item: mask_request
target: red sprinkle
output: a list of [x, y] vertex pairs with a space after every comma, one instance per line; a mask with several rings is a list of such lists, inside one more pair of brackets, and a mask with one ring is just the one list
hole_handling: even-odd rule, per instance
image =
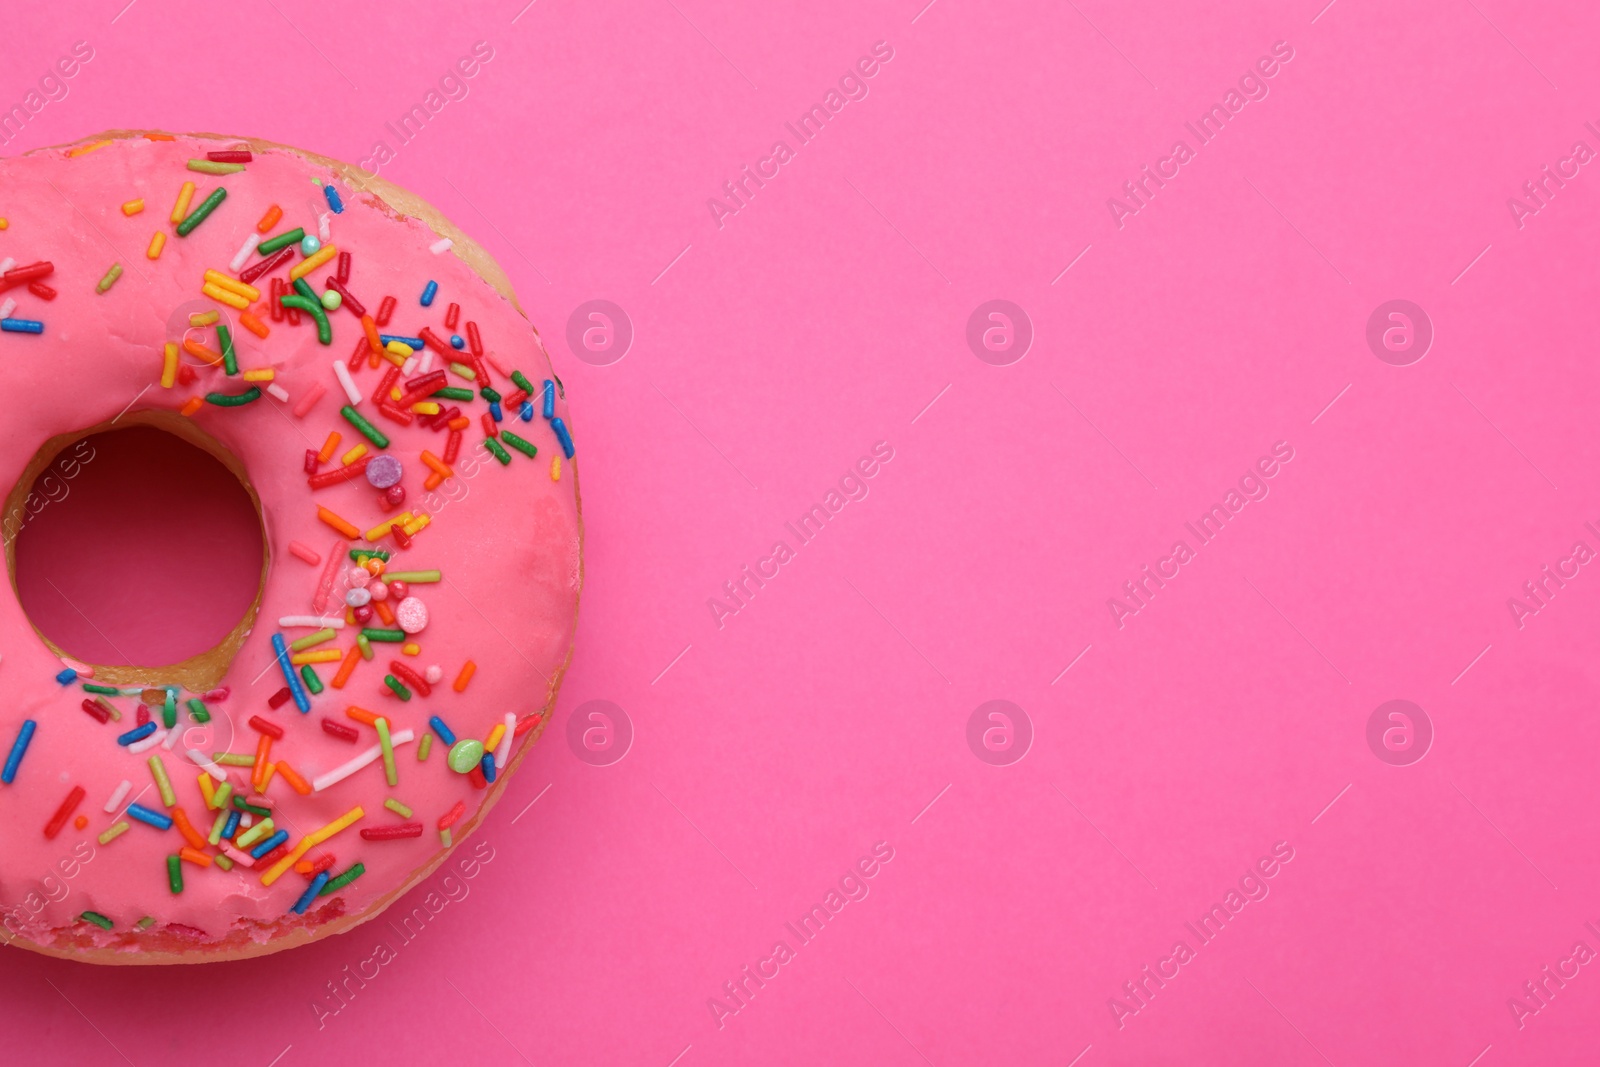
[[375, 320], [376, 325], [382, 327], [388, 324], [396, 306], [396, 299], [392, 296], [385, 296], [380, 303]]
[[[85, 789], [80, 785], [76, 785], [69, 793], [44, 829], [44, 834], [47, 839], [55, 838], [86, 794]], [[420, 824], [417, 832], [420, 834]]]
[[520, 737], [540, 723], [542, 717], [540, 713], [532, 713], [518, 721], [513, 731], [513, 738]]
[[497, 425], [490, 413], [484, 412], [481, 417], [484, 429], [485, 435], [492, 438], [498, 436]]
[[[347, 290], [342, 280], [335, 277], [325, 279], [326, 287], [340, 294], [342, 301], [342, 306], [359, 318], [366, 314], [365, 306]], [[362, 339], [365, 344], [364, 333]]]
[[465, 802], [458, 800], [450, 810], [438, 820], [437, 828], [442, 830], [449, 828], [455, 824], [465, 812]]
[[135, 720], [136, 726], [141, 726], [150, 721], [151, 716], [147, 706], [142, 702], [137, 706]]
[[306, 871], [302, 872], [308, 881], [314, 880], [317, 874], [332, 867], [335, 861], [335, 856], [331, 854], [324, 854], [311, 864], [310, 868]]
[[451, 430], [447, 439], [442, 458], [443, 463], [448, 466], [457, 460], [463, 435], [461, 431]]
[[207, 152], [207, 159], [214, 162], [231, 163], [250, 163], [253, 159], [252, 153], [247, 150], [220, 150]]
[[299, 245], [289, 245], [248, 267], [240, 273], [239, 280], [248, 284], [289, 261], [297, 250]]
[[256, 869], [263, 869], [270, 866], [289, 853], [289, 844], [283, 844], [255, 861]]
[[419, 821], [391, 826], [371, 827], [362, 829], [360, 833], [363, 839], [370, 840], [390, 840], [422, 836], [423, 826]]
[[309, 487], [314, 490], [329, 487], [353, 480], [364, 474], [367, 465], [370, 461], [371, 456], [364, 456], [353, 463], [314, 474], [308, 480]]
[[474, 767], [468, 775], [469, 780], [475, 789], [482, 790], [487, 788], [488, 784], [482, 772], [481, 767]]
[[[453, 349], [430, 328], [425, 326], [419, 330], [418, 336], [428, 347], [449, 360], [453, 360], [457, 358]], [[487, 384], [486, 381], [480, 380], [479, 385]]]
[[110, 716], [108, 711], [98, 703], [91, 699], [84, 699], [81, 705], [82, 709], [103, 724], [109, 721]]
[[274, 710], [280, 707], [291, 699], [292, 694], [289, 688], [285, 686], [268, 698], [268, 706]]
[[359, 739], [359, 732], [354, 728], [338, 721], [324, 717], [321, 721], [322, 727], [325, 732], [344, 741], [355, 742]]
[[284, 310], [279, 301], [281, 295], [282, 285], [281, 279], [275, 277], [270, 280], [268, 304], [272, 321], [282, 321], [284, 314]]
[[58, 292], [42, 282], [34, 281], [29, 283], [28, 288], [31, 293], [40, 298], [47, 301], [54, 300]]
[[427, 697], [431, 695], [432, 687], [423, 677], [401, 661], [395, 660], [390, 663], [391, 673], [422, 697]]
[[460, 314], [460, 307], [458, 303], [450, 303], [448, 306], [445, 321], [445, 327], [453, 331], [457, 326]]
[[339, 282], [343, 283], [349, 281], [351, 262], [351, 253], [347, 251], [341, 251], [338, 255], [336, 265], [336, 277]]
[[253, 715], [248, 722], [251, 727], [261, 733], [276, 739], [280, 739], [285, 735], [282, 727], [268, 720]]
[[469, 320], [466, 324], [467, 339], [470, 352], [476, 356], [481, 356], [484, 352], [481, 338], [477, 324]]
[[307, 475], [315, 474], [320, 464], [320, 456], [317, 450], [313, 449], [306, 449], [303, 465], [304, 471]]

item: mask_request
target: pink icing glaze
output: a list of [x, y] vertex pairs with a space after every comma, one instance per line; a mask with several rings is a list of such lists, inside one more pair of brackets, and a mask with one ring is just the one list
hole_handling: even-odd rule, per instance
[[[27, 718], [39, 725], [13, 784], [0, 786], [0, 908], [12, 933], [47, 946], [70, 930], [73, 943], [122, 944], [142, 916], [199, 944], [244, 930], [258, 943], [301, 923], [288, 913], [308, 881], [292, 869], [268, 887], [255, 869], [183, 866], [185, 891], [171, 894], [164, 860], [184, 843], [176, 828], [163, 832], [140, 823], [104, 846], [96, 837], [120, 817], [102, 810], [118, 783], [128, 778], [143, 805], [163, 810], [146, 759], [161, 754], [186, 814], [203, 835], [212, 826], [187, 749], [253, 753], [259, 735], [247, 723], [258, 714], [286, 731], [271, 753], [311, 781], [377, 742], [374, 729], [344, 716], [347, 705], [359, 704], [422, 737], [435, 713], [461, 738], [485, 739], [509, 710], [520, 718], [545, 709], [570, 653], [581, 576], [575, 463], [551, 480], [550, 458], [562, 453], [550, 425], [538, 413], [526, 424], [509, 411], [504, 425], [539, 447], [537, 460], [515, 453], [506, 467], [481, 450], [483, 400], [459, 403], [471, 420], [453, 477], [431, 494], [423, 490], [422, 448], [442, 456], [446, 434], [382, 420], [370, 397], [384, 370], [360, 369], [361, 411], [392, 439], [387, 452], [405, 464], [406, 507], [433, 516], [408, 551], [393, 551], [396, 570], [442, 569], [444, 582], [409, 587], [428, 609], [420, 656], [403, 656], [399, 644], [379, 644], [342, 690], [328, 687], [302, 716], [292, 701], [270, 712], [266, 699], [284, 685], [269, 642], [281, 616], [309, 615], [322, 573], [285, 550], [295, 540], [326, 556], [340, 537], [316, 518], [321, 504], [366, 530], [390, 518], [365, 478], [312, 493], [301, 463], [332, 429], [344, 435], [340, 453], [363, 439], [338, 413], [345, 399], [330, 364], [348, 358], [362, 330], [355, 315], [330, 312], [334, 343], [321, 345], [308, 315], [297, 329], [279, 321], [265, 340], [236, 325], [232, 333], [242, 369], [273, 367], [289, 402], [267, 396], [241, 409], [203, 405], [193, 419], [242, 461], [262, 502], [271, 566], [255, 627], [222, 683], [232, 693], [212, 706], [213, 723], [195, 727], [179, 702], [180, 744], [134, 755], [114, 740], [134, 724], [135, 697], [112, 698], [125, 718], [103, 725], [79, 709], [85, 692], [54, 681], [62, 665], [34, 634], [14, 597], [0, 598], [0, 672], [7, 698], [0, 708], [0, 759]], [[203, 366], [194, 385], [165, 390], [158, 382], [170, 320], [197, 309], [204, 270], [223, 271], [271, 203], [285, 210], [273, 233], [300, 226], [315, 234], [329, 172], [289, 151], [258, 152], [244, 173], [215, 177], [186, 170], [186, 161], [235, 142], [181, 137], [170, 143], [128, 138], [74, 159], [55, 148], [0, 162], [0, 182], [9, 229], [0, 234], [0, 259], [54, 262], [52, 302], [15, 287], [16, 317], [44, 321], [44, 334], [0, 333], [0, 381], [14, 401], [0, 425], [0, 484], [9, 490], [45, 439], [108, 421], [124, 410], [173, 409], [206, 391], [240, 392], [246, 384]], [[395, 750], [400, 784], [388, 789], [381, 760], [321, 791], [302, 797], [278, 774], [267, 789], [291, 843], [360, 804], [366, 815], [307, 857], [332, 852], [334, 875], [361, 861], [366, 875], [312, 905], [306, 923], [361, 912], [442, 854], [436, 821], [460, 800], [468, 810], [456, 826], [457, 843], [489, 794], [447, 767], [438, 738], [428, 761], [418, 763], [416, 740]], [[475, 320], [495, 364], [520, 368], [536, 385], [553, 374], [538, 337], [516, 310], [455, 254], [429, 252], [438, 235], [418, 219], [391, 217], [381, 205], [341, 183], [344, 211], [331, 217], [331, 243], [354, 256], [349, 288], [373, 314], [386, 293], [399, 302], [385, 333], [415, 336], [424, 325], [448, 339], [443, 319], [451, 301], [461, 305], [460, 335]], [[190, 236], [177, 237], [168, 218], [181, 183], [193, 180], [196, 203], [220, 184], [229, 196]], [[392, 658], [420, 673], [438, 663], [444, 675], [430, 697], [401, 702], [382, 683]], [[359, 830], [408, 822], [382, 806], [389, 795], [409, 806], [426, 829], [420, 838], [364, 841]], [[46, 841], [43, 828], [75, 784], [88, 790], [76, 812], [90, 821]], [[361, 731], [359, 743], [343, 742], [321, 729], [324, 715]], [[468, 657], [479, 667], [465, 694], [450, 684]], [[94, 289], [112, 262], [122, 262], [124, 274], [104, 296]], [[143, 251], [156, 230], [169, 234], [161, 258], [150, 262]], [[292, 411], [318, 383], [328, 392], [300, 419]], [[110, 934], [77, 919], [87, 909], [112, 919]], [[429, 278], [438, 282], [438, 298], [426, 309], [418, 298]], [[249, 768], [230, 768], [238, 793], [248, 793]], [[347, 626], [327, 648], [350, 648], [356, 630]], [[142, 196], [145, 211], [126, 218], [119, 205]], [[306, 279], [321, 293], [333, 262]], [[338, 664], [316, 667], [326, 685]]]

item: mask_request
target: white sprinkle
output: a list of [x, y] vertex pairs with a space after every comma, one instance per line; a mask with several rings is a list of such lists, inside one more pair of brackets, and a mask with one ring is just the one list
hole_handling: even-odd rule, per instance
[[414, 373], [418, 363], [417, 357], [411, 356], [406, 359], [402, 366], [402, 376], [409, 377]]
[[241, 270], [251, 254], [255, 251], [261, 240], [261, 234], [252, 232], [247, 238], [242, 247], [229, 263], [230, 270], [237, 273]]
[[[343, 764], [312, 780], [312, 790], [319, 792], [341, 781], [382, 757], [382, 744], [374, 744], [370, 748]], [[406, 729], [391, 734], [391, 747], [396, 748], [415, 739], [412, 730]]]
[[319, 241], [324, 244], [328, 243], [331, 237], [330, 226], [330, 221], [331, 217], [328, 212], [324, 212], [319, 215], [318, 224], [318, 231]]
[[328, 628], [339, 629], [344, 628], [346, 624], [343, 617], [328, 617], [308, 615], [286, 616], [280, 618], [279, 623], [280, 628], [303, 627], [318, 629]]
[[267, 385], [266, 391], [281, 402], [288, 402], [290, 398], [289, 393], [279, 385], [274, 382]]
[[126, 797], [131, 788], [131, 780], [123, 780], [113, 792], [103, 808], [106, 813], [114, 813]]
[[144, 738], [127, 746], [127, 752], [134, 754], [138, 754], [155, 747], [164, 741], [168, 733], [165, 729], [159, 727], [156, 731]]
[[239, 829], [246, 829], [253, 825], [254, 819], [254, 814], [247, 812], [241, 812], [241, 816], [239, 824]]
[[362, 400], [362, 396], [351, 377], [346, 363], [341, 360], [335, 360], [332, 365], [336, 378], [347, 397], [351, 406], [359, 405]]
[[15, 258], [8, 257], [0, 261], [0, 274], [8, 271], [16, 265]]
[[514, 713], [506, 712], [504, 718], [504, 732], [494, 754], [494, 765], [497, 771], [503, 768], [509, 756], [516, 724], [516, 717]]
[[424, 350], [417, 368], [417, 373], [427, 374], [431, 369], [435, 353], [430, 347]]
[[177, 743], [181, 738], [184, 731], [175, 728], [167, 732], [166, 738], [162, 743], [162, 747], [170, 751], [174, 749]]
[[227, 771], [208, 758], [197, 749], [189, 749], [186, 754], [195, 764], [208, 772], [219, 783], [227, 782]]
[[4, 303], [0, 303], [0, 318], [10, 318], [16, 307], [16, 300], [13, 298], [7, 298]]
[[453, 245], [453, 241], [449, 238], [443, 238], [430, 245], [430, 252], [437, 255], [449, 250]]

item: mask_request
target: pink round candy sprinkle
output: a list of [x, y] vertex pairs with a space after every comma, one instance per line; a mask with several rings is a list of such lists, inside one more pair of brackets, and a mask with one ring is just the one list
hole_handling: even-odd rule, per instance
[[365, 469], [366, 478], [372, 486], [379, 489], [386, 489], [399, 483], [403, 475], [402, 463], [392, 455], [380, 454], [370, 460]]
[[443, 679], [443, 670], [439, 665], [435, 664], [427, 667], [424, 673], [424, 678], [430, 685], [437, 684]]
[[380, 581], [371, 583], [367, 590], [372, 600], [379, 601], [383, 601], [388, 599], [390, 594], [389, 588]]
[[424, 602], [415, 597], [407, 597], [394, 607], [394, 612], [399, 628], [407, 634], [419, 633], [426, 628], [428, 621], [428, 611]]
[[367, 570], [358, 566], [352, 567], [349, 573], [349, 579], [352, 586], [359, 588], [364, 588], [369, 582], [372, 576]]

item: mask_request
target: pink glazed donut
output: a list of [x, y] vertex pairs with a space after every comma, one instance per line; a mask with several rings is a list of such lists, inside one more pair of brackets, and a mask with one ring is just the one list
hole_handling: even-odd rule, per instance
[[347, 165], [267, 141], [115, 130], [86, 141], [0, 161], [0, 385], [14, 399], [0, 425], [7, 563], [16, 592], [14, 540], [33, 479], [86, 436], [114, 427], [154, 426], [211, 453], [240, 479], [260, 515], [265, 547], [258, 597], [221, 645], [174, 665], [83, 664], [34, 629], [15, 596], [0, 605], [0, 914], [8, 942], [57, 956], [106, 963], [184, 963], [262, 955], [342, 931], [373, 917], [434, 869], [480, 823], [549, 719], [571, 654], [582, 580], [580, 496], [564, 391], [502, 272], [485, 251], [418, 197]]

